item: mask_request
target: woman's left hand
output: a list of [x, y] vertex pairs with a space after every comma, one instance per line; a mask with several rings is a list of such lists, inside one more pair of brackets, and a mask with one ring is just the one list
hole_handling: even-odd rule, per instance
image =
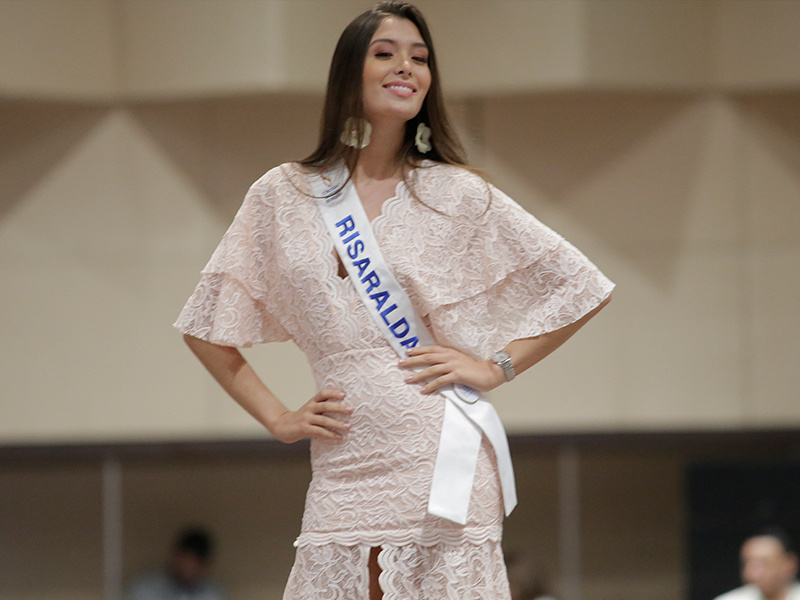
[[488, 391], [497, 387], [505, 381], [504, 373], [500, 367], [489, 361], [476, 360], [455, 349], [436, 345], [415, 347], [408, 350], [408, 357], [400, 361], [400, 366], [404, 368], [425, 367], [410, 374], [406, 379], [406, 383], [416, 383], [425, 382], [423, 392], [431, 393], [448, 384], [458, 383], [466, 385], [480, 391]]

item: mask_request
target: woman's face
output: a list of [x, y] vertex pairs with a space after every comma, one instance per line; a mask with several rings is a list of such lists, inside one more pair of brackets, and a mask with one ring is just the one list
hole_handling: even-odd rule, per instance
[[431, 75], [428, 65], [428, 50], [416, 26], [409, 20], [391, 16], [382, 21], [372, 37], [365, 60], [363, 74], [363, 98], [366, 119], [374, 126], [386, 119], [400, 119], [404, 122], [416, 116], [420, 110], [431, 83]]

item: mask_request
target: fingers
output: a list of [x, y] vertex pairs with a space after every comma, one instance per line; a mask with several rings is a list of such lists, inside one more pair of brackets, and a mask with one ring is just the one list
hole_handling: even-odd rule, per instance
[[438, 346], [423, 346], [419, 347], [414, 347], [408, 350], [406, 358], [400, 360], [400, 366], [406, 368], [411, 368], [421, 366], [448, 362], [464, 355], [456, 350], [449, 348]]
[[327, 400], [341, 401], [345, 398], [345, 393], [341, 390], [330, 388], [325, 388], [321, 390], [311, 398], [310, 402], [319, 402]]
[[454, 349], [436, 345], [432, 345], [428, 346], [417, 346], [409, 348], [406, 352], [408, 359], [409, 360], [415, 357], [425, 356], [435, 354], [443, 354], [451, 351], [456, 352]]
[[435, 345], [409, 348], [408, 356], [400, 361], [400, 367], [415, 370], [405, 378], [406, 383], [415, 384], [420, 383], [424, 385], [422, 392], [427, 394], [432, 393], [449, 384], [463, 384], [482, 391], [492, 389], [491, 380], [491, 373], [488, 366], [488, 362], [475, 359], [453, 348]]
[[353, 412], [353, 407], [343, 402], [345, 395], [343, 391], [326, 388], [317, 393], [300, 411], [305, 422], [309, 436], [333, 439], [342, 439], [343, 435], [350, 429], [350, 424], [330, 415], [347, 416]]
[[409, 349], [408, 356], [400, 361], [400, 367], [417, 370], [405, 378], [406, 383], [424, 383], [422, 393], [431, 393], [446, 385], [464, 381], [471, 359], [457, 350], [440, 346], [422, 346]]
[[347, 414], [351, 413], [353, 409], [351, 406], [343, 402], [345, 395], [343, 391], [326, 388], [317, 393], [306, 405], [315, 412], [319, 413], [326, 412], [342, 413]]
[[424, 374], [429, 370], [425, 370], [418, 373], [413, 376], [406, 379], [406, 383], [423, 383], [422, 393], [427, 394], [433, 393], [442, 387], [451, 384], [459, 382], [463, 383], [464, 378], [459, 376], [455, 371], [443, 371], [438, 377], [436, 372], [429, 375]]
[[431, 394], [443, 387], [457, 382], [457, 378], [451, 374], [447, 374], [446, 376], [441, 377], [425, 382], [422, 391], [423, 394]]
[[408, 383], [419, 383], [433, 378], [447, 375], [456, 371], [456, 366], [450, 363], [438, 363], [424, 368], [420, 368], [406, 376], [405, 381]]
[[353, 407], [344, 402], [345, 393], [340, 390], [326, 388], [316, 394], [297, 411], [286, 411], [277, 422], [273, 432], [276, 438], [287, 443], [291, 443], [307, 437], [313, 437], [327, 439], [342, 439], [343, 435], [350, 429], [350, 424], [341, 419], [353, 413]]
[[318, 437], [332, 439], [342, 439], [344, 435], [349, 429], [350, 425], [336, 420], [330, 417], [318, 416], [309, 420], [308, 435], [312, 437]]

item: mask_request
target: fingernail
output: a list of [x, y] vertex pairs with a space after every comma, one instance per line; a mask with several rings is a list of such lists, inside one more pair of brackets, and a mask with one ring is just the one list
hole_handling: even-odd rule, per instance
[[399, 361], [399, 365], [402, 367], [406, 365], [406, 361], [402, 359]]
[[407, 383], [413, 383], [414, 379], [413, 380], [413, 376], [408, 376], [403, 380]]

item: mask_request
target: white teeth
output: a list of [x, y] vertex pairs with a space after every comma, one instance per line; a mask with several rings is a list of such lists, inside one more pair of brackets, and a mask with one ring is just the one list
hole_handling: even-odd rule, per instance
[[413, 89], [405, 86], [390, 85], [392, 86], [387, 86], [387, 89], [395, 89], [405, 91], [413, 91]]

